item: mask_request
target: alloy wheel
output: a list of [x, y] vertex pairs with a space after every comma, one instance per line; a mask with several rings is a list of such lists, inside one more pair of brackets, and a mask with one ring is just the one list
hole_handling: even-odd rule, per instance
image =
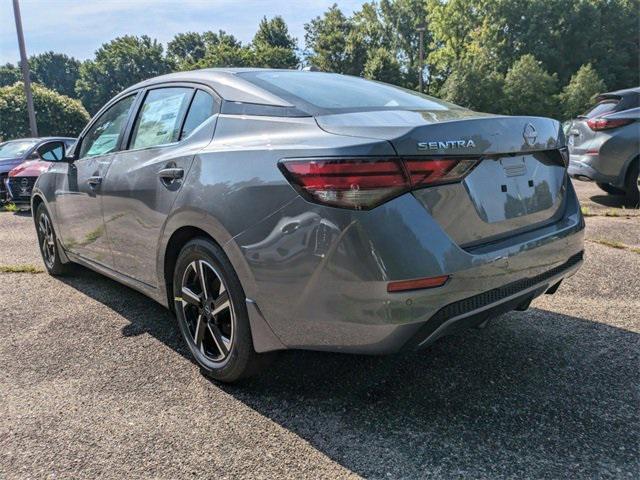
[[231, 300], [224, 282], [220, 274], [211, 264], [204, 260], [195, 260], [188, 265], [183, 275], [180, 302], [187, 328], [193, 343], [199, 352], [209, 360], [215, 362], [223, 362], [229, 355], [233, 342], [236, 319]]
[[39, 218], [38, 229], [40, 236], [40, 245], [44, 261], [46, 265], [49, 269], [53, 268], [55, 261], [55, 239], [50, 220], [47, 214], [43, 213]]

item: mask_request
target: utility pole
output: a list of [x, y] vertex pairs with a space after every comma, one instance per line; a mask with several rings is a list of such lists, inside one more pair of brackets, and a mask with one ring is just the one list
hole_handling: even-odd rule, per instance
[[417, 31], [419, 32], [419, 91], [424, 94], [424, 81], [423, 77], [424, 67], [424, 38], [425, 26], [417, 27]]
[[21, 67], [23, 78], [24, 87], [27, 104], [27, 108], [31, 133], [32, 137], [38, 137], [37, 127], [34, 107], [31, 86], [29, 68], [26, 52], [20, 10], [18, 0], [13, 0], [13, 4], [15, 21], [20, 53], [21, 62]]

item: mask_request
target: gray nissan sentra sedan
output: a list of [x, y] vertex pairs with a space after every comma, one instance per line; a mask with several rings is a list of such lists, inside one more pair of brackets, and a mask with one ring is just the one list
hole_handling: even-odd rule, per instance
[[136, 84], [115, 97], [92, 120], [68, 153], [62, 143], [39, 153], [53, 164], [37, 181], [31, 203], [44, 262], [51, 275], [66, 273], [69, 262], [79, 263], [138, 290], [175, 311], [183, 337], [205, 374], [230, 383], [257, 371], [280, 349], [305, 349], [372, 354], [389, 353], [426, 347], [441, 336], [466, 327], [484, 324], [489, 318], [514, 309], [523, 311], [538, 294], [555, 292], [562, 280], [576, 272], [582, 262], [584, 221], [567, 172], [568, 155], [560, 123], [547, 118], [495, 116], [475, 112], [397, 87], [353, 77], [317, 72], [247, 69], [213, 69], [170, 74]]

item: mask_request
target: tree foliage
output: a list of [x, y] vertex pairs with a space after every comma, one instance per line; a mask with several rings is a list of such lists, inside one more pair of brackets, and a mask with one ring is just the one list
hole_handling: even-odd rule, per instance
[[[305, 25], [303, 64], [312, 65], [322, 70], [360, 76], [416, 89], [420, 75], [427, 81], [429, 91], [468, 108], [499, 113], [554, 115], [569, 118], [586, 109], [593, 95], [608, 88], [612, 90], [640, 85], [640, 0], [369, 0], [348, 16], [335, 4]], [[149, 37], [124, 36], [102, 45], [91, 60], [81, 63], [65, 55], [49, 52], [30, 57], [31, 79], [68, 96], [77, 95], [92, 114], [116, 93], [138, 81], [172, 71], [214, 67], [255, 67], [296, 68], [301, 64], [297, 40], [291, 35], [284, 18], [262, 18], [252, 40], [244, 44], [224, 30], [179, 33], [169, 42], [165, 52], [162, 45]], [[22, 79], [19, 66], [7, 64], [0, 67], [0, 87], [12, 85]], [[420, 71], [419, 31], [424, 28], [425, 69]]]
[[570, 82], [565, 86], [562, 92], [559, 96], [560, 102], [563, 108], [563, 116], [568, 119], [573, 118], [585, 112], [591, 105], [597, 95], [606, 91], [605, 84], [591, 64], [586, 64], [581, 67], [571, 78]]
[[29, 58], [29, 66], [31, 74], [31, 80], [41, 84], [50, 89], [54, 90], [63, 95], [70, 97], [75, 97], [75, 85], [78, 79], [81, 62], [74, 58], [66, 55], [49, 51]]
[[557, 87], [557, 78], [544, 70], [540, 63], [533, 55], [527, 54], [516, 61], [506, 74], [504, 85], [503, 109], [506, 113], [516, 115], [556, 116], [558, 112], [556, 101]]
[[[54, 91], [34, 83], [32, 89], [39, 134], [43, 136], [57, 135], [76, 136], [83, 128], [89, 120], [89, 115], [79, 101], [62, 95]], [[22, 82], [17, 82], [13, 85], [0, 88], [0, 139], [7, 139], [30, 136], [24, 86]]]
[[11, 63], [7, 63], [0, 67], [0, 87], [8, 86], [13, 84], [21, 79], [21, 71]]
[[296, 49], [297, 40], [289, 34], [288, 28], [285, 22], [281, 16], [277, 16], [269, 20], [264, 16], [258, 27], [258, 29], [253, 39], [253, 44], [257, 46], [261, 46], [276, 47], [293, 51]]
[[162, 44], [146, 36], [122, 36], [102, 45], [96, 52], [95, 59], [83, 63], [80, 68], [80, 76], [76, 85], [76, 91], [84, 106], [93, 114], [113, 96], [136, 82], [170, 72], [173, 68], [172, 61], [164, 56]]

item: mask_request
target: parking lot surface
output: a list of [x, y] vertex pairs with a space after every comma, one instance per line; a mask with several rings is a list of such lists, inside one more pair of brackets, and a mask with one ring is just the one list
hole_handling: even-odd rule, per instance
[[150, 299], [80, 266], [71, 277], [54, 278], [43, 273], [32, 221], [28, 214], [0, 213], [0, 478], [343, 478], [418, 478], [433, 477], [492, 478], [638, 478], [640, 463], [640, 222], [639, 212], [620, 209], [618, 199], [603, 196], [594, 184], [576, 183], [587, 218], [586, 263], [578, 273], [563, 284], [555, 295], [539, 297], [528, 311], [505, 314], [482, 330], [473, 330], [443, 339], [427, 350], [406, 356], [368, 357], [306, 352], [286, 352], [264, 375], [237, 386], [221, 386], [202, 377], [180, 338], [173, 316]]

